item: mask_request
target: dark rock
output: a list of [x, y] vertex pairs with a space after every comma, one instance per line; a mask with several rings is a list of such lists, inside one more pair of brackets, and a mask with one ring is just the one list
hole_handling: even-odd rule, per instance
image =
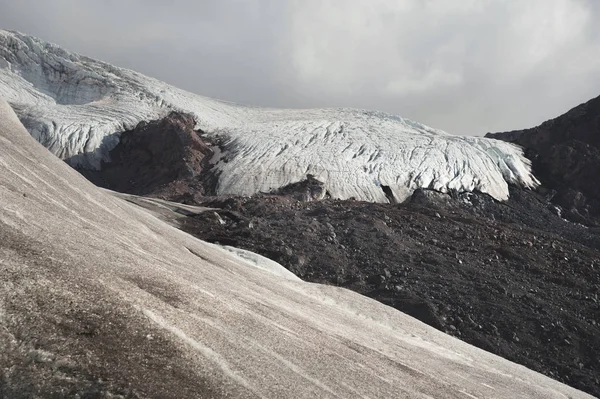
[[569, 218], [574, 217], [576, 222], [592, 225], [598, 224], [600, 217], [600, 186], [597, 182], [597, 178], [600, 174], [600, 96], [574, 108], [562, 116], [548, 121], [535, 128], [502, 133], [489, 134], [485, 136], [515, 143], [525, 148], [525, 154], [532, 160], [534, 173], [541, 181], [547, 190], [553, 191], [557, 194], [550, 197], [553, 202], [568, 210], [573, 209], [577, 211], [564, 215]]
[[196, 120], [189, 115], [172, 112], [165, 118], [150, 122], [140, 122], [136, 128], [121, 134], [119, 143], [110, 153], [111, 162], [103, 162], [100, 171], [77, 168], [77, 170], [96, 185], [119, 192], [143, 195], [150, 195], [172, 199], [192, 201], [194, 194], [209, 194], [211, 190], [211, 176], [205, 172], [209, 167], [208, 162], [213, 153], [210, 145], [202, 139], [194, 129]]
[[[302, 202], [307, 202], [320, 200], [325, 198], [327, 194], [324, 183], [320, 181], [310, 174], [306, 174], [306, 179], [299, 182], [290, 184], [273, 191], [272, 194], [281, 195], [285, 195]], [[320, 213], [325, 209], [319, 208]]]
[[368, 278], [367, 281], [370, 284], [372, 284], [378, 287], [385, 283], [386, 281], [386, 277], [383, 275], [377, 274], [379, 275], [374, 275]]

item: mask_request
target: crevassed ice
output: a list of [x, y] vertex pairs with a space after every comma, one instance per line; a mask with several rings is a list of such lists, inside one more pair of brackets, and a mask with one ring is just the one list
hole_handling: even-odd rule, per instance
[[292, 110], [245, 107], [192, 94], [141, 74], [68, 52], [57, 46], [20, 33], [0, 31], [0, 96], [9, 101], [32, 136], [58, 156], [75, 165], [97, 169], [118, 142], [120, 132], [133, 128], [141, 121], [159, 118], [174, 110], [193, 114], [200, 129], [210, 136], [219, 136], [224, 143], [224, 150], [214, 166], [220, 172], [217, 193], [247, 195], [270, 190], [301, 180], [310, 174], [325, 182], [326, 188], [334, 198], [385, 202], [389, 201], [381, 186], [388, 186], [398, 201], [402, 200], [418, 188], [429, 188], [445, 192], [451, 190], [485, 192], [499, 200], [508, 199], [508, 183], [530, 188], [538, 184], [521, 149], [511, 144], [486, 138], [454, 136], [407, 119], [379, 112], [349, 109], [322, 109]]

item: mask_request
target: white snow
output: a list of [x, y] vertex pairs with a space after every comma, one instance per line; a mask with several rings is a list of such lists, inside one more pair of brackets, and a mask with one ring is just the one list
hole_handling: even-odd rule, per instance
[[508, 182], [532, 188], [538, 184], [521, 150], [511, 144], [484, 138], [455, 136], [400, 117], [379, 112], [348, 109], [322, 109], [292, 110], [245, 107], [203, 97], [170, 86], [155, 79], [66, 51], [59, 47], [19, 33], [0, 31], [0, 95], [9, 101], [32, 136], [57, 155], [73, 164], [97, 169], [118, 141], [119, 133], [135, 127], [138, 122], [162, 117], [173, 109], [194, 114], [198, 127], [211, 136], [220, 136], [226, 143], [226, 149], [215, 166], [221, 172], [217, 188], [218, 194], [250, 195], [260, 191], [267, 191], [302, 180], [309, 172], [326, 183], [326, 188], [333, 197], [343, 199], [352, 198], [380, 202], [388, 201], [380, 186], [387, 184], [400, 202], [418, 188], [431, 188], [436, 190], [481, 191], [501, 200], [508, 199]]
[[[33, 343], [54, 349], [51, 358], [68, 359], [75, 371], [93, 361], [115, 365], [121, 354], [94, 349], [103, 336], [86, 337], [72, 334], [68, 340], [62, 334], [74, 319], [70, 315], [74, 308], [134, 324], [119, 334], [119, 340], [147, 337], [158, 344], [147, 346], [144, 359], [170, 356], [169, 378], [193, 375], [180, 382], [207, 381], [222, 397], [309, 398], [466, 398], [530, 398], [539, 399], [592, 398], [584, 393], [450, 337], [394, 309], [347, 290], [287, 279], [263, 270], [179, 231], [141, 207], [95, 187], [32, 139], [7, 104], [0, 99], [0, 331], [1, 342], [23, 351], [33, 344], [20, 339], [22, 334], [10, 335], [12, 328], [31, 328], [26, 333], [48, 338]], [[49, 378], [65, 378], [51, 364], [37, 363], [31, 368]], [[61, 327], [51, 331], [40, 331], [32, 320], [43, 320]], [[172, 344], [178, 351], [165, 353], [158, 342]], [[21, 378], [18, 367], [5, 376], [10, 379]], [[119, 370], [128, 378], [128, 367]], [[78, 379], [78, 373], [71, 373], [69, 379]]]
[[297, 281], [301, 281], [297, 276], [278, 263], [261, 255], [242, 249], [229, 246], [223, 246], [215, 245], [218, 249], [226, 251], [230, 255], [249, 265], [269, 272], [283, 278]]

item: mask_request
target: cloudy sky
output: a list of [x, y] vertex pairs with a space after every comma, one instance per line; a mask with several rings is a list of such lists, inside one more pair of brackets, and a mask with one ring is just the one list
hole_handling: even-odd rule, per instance
[[351, 107], [384, 110], [457, 134], [477, 134], [534, 126], [600, 94], [600, 23], [600, 2], [596, 0], [170, 0], [0, 0], [0, 28], [17, 30], [57, 43], [71, 50], [121, 66], [134, 69], [196, 93], [245, 104], [284, 107]]

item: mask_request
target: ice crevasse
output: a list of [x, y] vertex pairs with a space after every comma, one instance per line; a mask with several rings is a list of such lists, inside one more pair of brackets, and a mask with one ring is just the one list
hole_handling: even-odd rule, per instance
[[276, 109], [241, 106], [193, 94], [141, 74], [67, 51], [58, 46], [20, 33], [0, 30], [0, 96], [9, 102], [31, 135], [56, 155], [75, 166], [97, 169], [109, 158], [109, 151], [117, 145], [121, 132], [132, 129], [140, 122], [161, 118], [173, 110], [194, 115], [198, 129], [222, 143], [220, 154], [214, 161], [214, 171], [218, 174], [217, 194], [250, 195], [275, 189], [302, 180], [309, 174], [325, 183], [325, 188], [333, 198], [385, 202], [390, 200], [382, 188], [386, 186], [398, 202], [420, 187], [446, 192], [451, 190], [484, 192], [499, 200], [507, 200], [509, 183], [533, 189], [538, 183], [521, 149], [509, 143], [478, 137], [456, 136], [401, 117], [380, 112], [350, 109]]

